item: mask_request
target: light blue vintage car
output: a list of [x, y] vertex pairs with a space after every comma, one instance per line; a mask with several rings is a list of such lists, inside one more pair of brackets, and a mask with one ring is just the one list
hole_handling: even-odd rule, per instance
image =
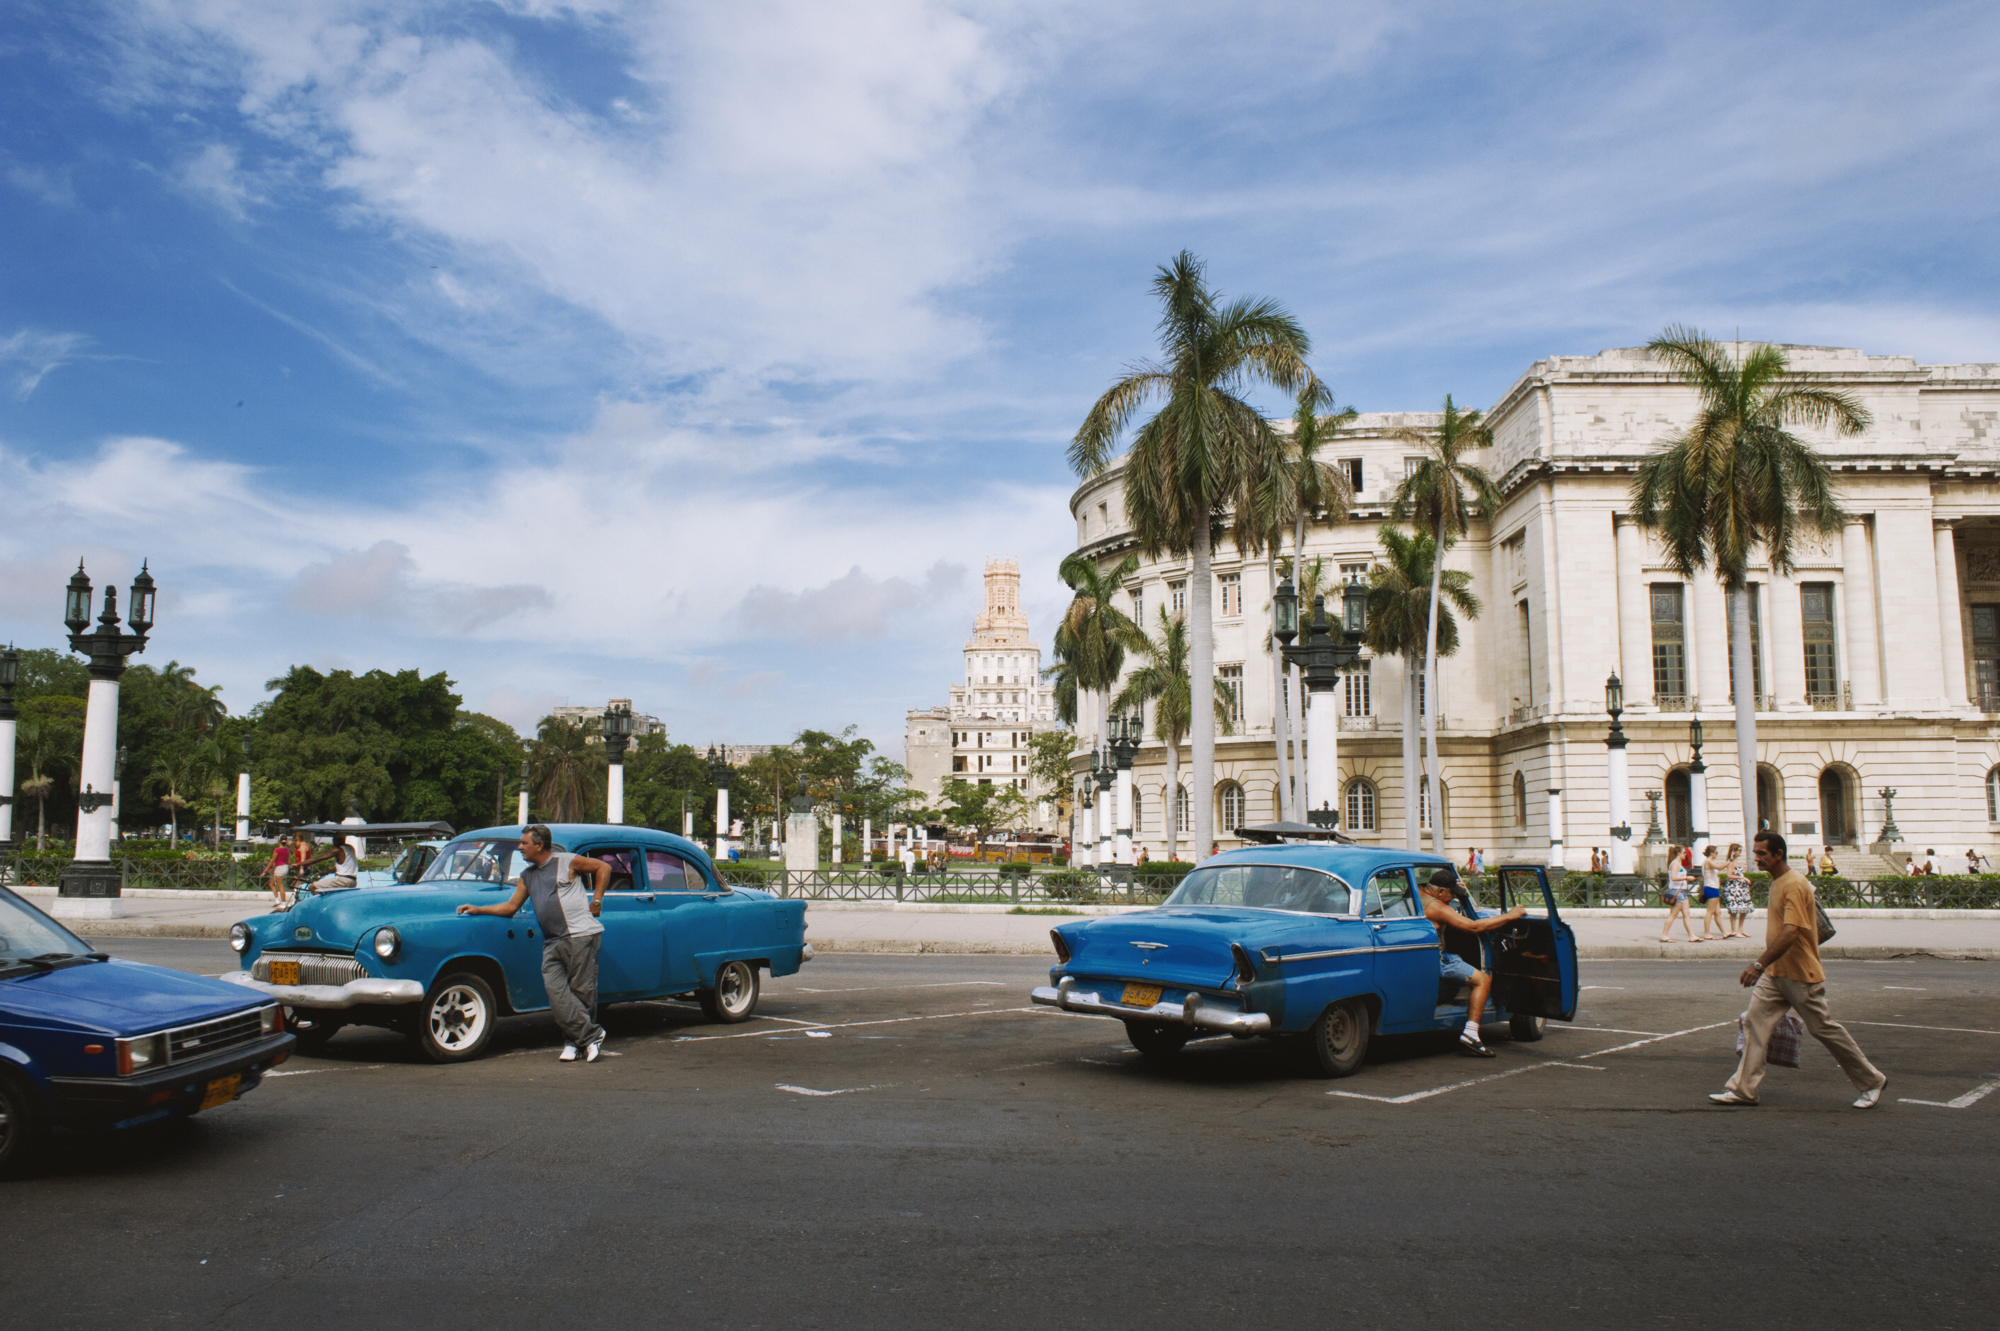
[[[522, 828], [514, 825], [464, 833], [441, 847], [416, 884], [303, 894], [290, 909], [232, 925], [231, 941], [243, 968], [227, 978], [280, 1000], [289, 1010], [301, 1047], [310, 1051], [349, 1023], [387, 1027], [407, 1034], [436, 1062], [474, 1059], [486, 1048], [500, 1017], [548, 1009], [541, 973], [542, 938], [531, 906], [510, 917], [457, 914], [458, 905], [504, 902], [523, 865], [517, 850]], [[804, 903], [720, 882], [708, 857], [695, 843], [669, 833], [618, 825], [557, 824], [550, 827], [559, 847], [609, 862], [614, 873], [601, 909], [604, 932], [599, 961], [599, 1003], [690, 996], [716, 1021], [739, 1022], [754, 1016], [762, 973], [792, 975], [813, 953], [804, 940]]]
[[[1156, 1060], [1177, 1055], [1190, 1038], [1213, 1034], [1301, 1038], [1319, 1073], [1337, 1078], [1360, 1068], [1373, 1035], [1455, 1030], [1467, 1020], [1467, 986], [1440, 978], [1438, 928], [1424, 918], [1416, 887], [1448, 862], [1438, 857], [1346, 845], [1267, 845], [1230, 851], [1202, 862], [1158, 909], [1066, 924], [1051, 931], [1059, 962], [1031, 999], [1066, 1011], [1121, 1018], [1136, 1049]], [[1494, 978], [1484, 1021], [1508, 1026], [1514, 1040], [1540, 1040], [1546, 1018], [1574, 1019], [1579, 979], [1574, 934], [1561, 920], [1541, 866], [1505, 866], [1496, 871], [1502, 911], [1518, 903], [1536, 912], [1482, 935], [1455, 932], [1448, 945]]]

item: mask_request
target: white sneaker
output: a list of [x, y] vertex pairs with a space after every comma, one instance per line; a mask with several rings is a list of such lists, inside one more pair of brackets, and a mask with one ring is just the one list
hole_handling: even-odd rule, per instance
[[563, 1049], [559, 1056], [559, 1061], [567, 1062], [571, 1062], [576, 1060], [578, 1052], [577, 1047], [572, 1044], [567, 1044]]
[[1861, 1109], [1871, 1108], [1878, 1103], [1881, 1093], [1886, 1085], [1886, 1077], [1884, 1082], [1876, 1087], [1863, 1092], [1857, 1099], [1852, 1102], [1853, 1107]]
[[1740, 1095], [1731, 1089], [1711, 1094], [1708, 1098], [1717, 1104], [1737, 1106], [1754, 1106], [1759, 1102]]
[[586, 1062], [596, 1062], [600, 1055], [605, 1036], [601, 1033], [586, 1046], [585, 1057]]

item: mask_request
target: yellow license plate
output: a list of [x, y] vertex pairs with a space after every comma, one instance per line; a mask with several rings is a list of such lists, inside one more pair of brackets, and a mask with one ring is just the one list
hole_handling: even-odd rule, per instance
[[1132, 983], [1125, 986], [1120, 1001], [1126, 1006], [1150, 1007], [1157, 1003], [1161, 997], [1162, 989], [1158, 986]]
[[204, 1096], [197, 1112], [232, 1102], [237, 1097], [241, 1079], [240, 1075], [232, 1075], [208, 1082]]
[[270, 982], [274, 984], [287, 985], [296, 985], [300, 983], [300, 963], [295, 960], [272, 960], [270, 967]]

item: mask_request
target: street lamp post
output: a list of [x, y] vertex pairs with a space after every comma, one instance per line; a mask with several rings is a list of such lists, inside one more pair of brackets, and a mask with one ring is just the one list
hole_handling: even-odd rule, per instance
[[1297, 594], [1288, 578], [1280, 583], [1273, 597], [1274, 636], [1280, 641], [1283, 661], [1301, 667], [1306, 707], [1304, 806], [1310, 823], [1331, 829], [1338, 826], [1338, 813], [1330, 803], [1338, 788], [1338, 717], [1333, 692], [1340, 685], [1342, 673], [1358, 659], [1366, 626], [1366, 592], [1357, 578], [1345, 584], [1339, 625], [1329, 625], [1323, 596], [1314, 596], [1311, 617], [1302, 637]]
[[629, 704], [613, 704], [607, 706], [601, 720], [601, 732], [607, 755], [607, 823], [622, 824], [624, 820], [624, 756], [631, 741], [633, 722]]
[[1116, 762], [1108, 742], [1100, 762], [1094, 757], [1094, 780], [1097, 788], [1098, 826], [1097, 864], [1102, 865], [1116, 864], [1114, 821], [1118, 812], [1115, 799], [1111, 794], [1117, 782]]
[[116, 750], [112, 788], [112, 823], [116, 830], [115, 839], [123, 840], [124, 834], [122, 819], [122, 775], [127, 763], [128, 754], [125, 746], [122, 745]]
[[106, 586], [96, 629], [89, 628], [93, 589], [81, 562], [67, 589], [64, 620], [72, 649], [91, 658], [80, 777], [78, 836], [73, 863], [63, 872], [53, 914], [78, 918], [112, 918], [122, 914], [120, 873], [109, 857], [114, 783], [116, 779], [118, 689], [130, 654], [143, 651], [154, 617], [155, 585], [145, 565], [132, 583], [128, 605], [130, 634], [120, 630], [116, 586]]
[[1132, 768], [1134, 759], [1139, 748], [1143, 725], [1142, 713], [1112, 716], [1110, 730], [1110, 748], [1116, 771], [1116, 799], [1115, 862], [1127, 865], [1134, 864], [1134, 834]]
[[1706, 782], [1706, 769], [1701, 752], [1704, 740], [1703, 724], [1698, 717], [1690, 721], [1689, 734], [1692, 756], [1689, 768], [1690, 823], [1690, 843], [1698, 857], [1705, 857], [1710, 839], [1708, 797]]
[[528, 824], [530, 808], [529, 800], [530, 768], [529, 758], [524, 757], [521, 763], [520, 784], [517, 800], [517, 822], [524, 827]]
[[1611, 873], [1631, 875], [1636, 867], [1636, 848], [1631, 845], [1632, 831], [1629, 814], [1628, 740], [1622, 728], [1623, 687], [1615, 671], [1608, 677], [1605, 688], [1606, 708], [1611, 717], [1611, 728], [1607, 738], [1607, 771]]
[[[246, 843], [250, 840], [249, 828], [251, 787], [249, 738], [246, 734], [240, 738], [241, 759], [237, 789], [235, 842]], [[120, 757], [122, 767], [123, 752], [121, 748]]]
[[14, 700], [14, 690], [17, 682], [19, 654], [16, 648], [10, 645], [0, 655], [0, 854], [12, 850], [13, 793], [15, 786], [16, 733], [18, 712]]
[[[729, 826], [729, 797], [732, 768], [712, 744], [707, 755], [709, 774], [716, 787], [716, 835], [714, 843], [714, 858], [719, 862], [727, 858]], [[816, 862], [817, 850], [817, 833], [815, 826], [812, 852]]]
[[1075, 802], [1076, 810], [1076, 825], [1072, 848], [1072, 863], [1077, 866], [1093, 865], [1095, 861], [1096, 838], [1095, 827], [1095, 808], [1092, 794], [1097, 756], [1092, 752], [1092, 772], [1083, 775]]

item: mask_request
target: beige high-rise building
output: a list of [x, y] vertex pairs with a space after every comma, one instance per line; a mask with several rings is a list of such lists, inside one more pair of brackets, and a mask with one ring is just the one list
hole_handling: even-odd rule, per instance
[[1034, 787], [1029, 776], [1030, 738], [1036, 732], [1062, 728], [1056, 717], [1053, 689], [1041, 680], [1040, 650], [1021, 605], [1019, 564], [1011, 557], [986, 559], [983, 608], [975, 619], [972, 637], [964, 644], [964, 682], [952, 685], [946, 707], [910, 710], [906, 720], [906, 759], [911, 786], [936, 799], [947, 777], [981, 785], [1009, 783], [1037, 802], [1033, 827], [1051, 830], [1053, 813], [1038, 801], [1047, 793]]
[[[1682, 578], [1667, 568], [1656, 540], [1626, 516], [1635, 467], [1658, 441], [1689, 424], [1697, 399], [1642, 348], [1537, 361], [1487, 412], [1495, 445], [1473, 459], [1498, 482], [1504, 501], [1446, 554], [1446, 567], [1468, 572], [1482, 610], [1459, 620], [1459, 651], [1439, 663], [1438, 731], [1441, 756], [1440, 843], [1459, 858], [1474, 845], [1494, 856], [1559, 856], [1575, 869], [1608, 843], [1605, 682], [1615, 670], [1626, 691], [1632, 824], [1643, 836], [1654, 790], [1668, 838], [1704, 829], [1725, 843], [1743, 835], [1724, 597], [1713, 575]], [[1831, 464], [1847, 518], [1838, 533], [1801, 540], [1792, 573], [1752, 566], [1757, 752], [1756, 809], [1799, 850], [1818, 842], [1866, 870], [1866, 846], [1881, 837], [1888, 789], [1905, 850], [1934, 851], [1944, 867], [2000, 846], [2000, 365], [1920, 365], [1910, 358], [1806, 346], [1784, 348], [1794, 371], [1858, 397], [1874, 421], [1857, 439], [1797, 426]], [[1271, 588], [1262, 556], [1242, 556], [1223, 543], [1214, 560], [1215, 662], [1239, 696], [1236, 734], [1217, 737], [1214, 790], [1187, 791], [1191, 755], [1183, 748], [1178, 802], [1164, 788], [1164, 748], [1149, 739], [1136, 762], [1137, 839], [1159, 857], [1171, 808], [1211, 799], [1218, 830], [1274, 818], [1277, 775], [1269, 630]], [[1405, 668], [1394, 660], [1366, 660], [1317, 705], [1338, 707], [1338, 789], [1308, 794], [1312, 808], [1330, 798], [1345, 830], [1364, 842], [1400, 844], [1410, 800], [1400, 761]], [[1322, 449], [1357, 491], [1350, 521], [1311, 525], [1306, 556], [1325, 560], [1329, 582], [1368, 573], [1392, 492], [1413, 461], [1396, 428], [1435, 423], [1434, 413], [1366, 413]], [[1078, 551], [1109, 566], [1137, 547], [1122, 512], [1122, 472], [1119, 463], [1073, 492]], [[1126, 586], [1134, 619], [1185, 600], [1185, 562], [1147, 560]], [[1710, 826], [1690, 827], [1691, 721], [1704, 724]], [[1094, 734], [1093, 698], [1083, 698], [1079, 733]]]

